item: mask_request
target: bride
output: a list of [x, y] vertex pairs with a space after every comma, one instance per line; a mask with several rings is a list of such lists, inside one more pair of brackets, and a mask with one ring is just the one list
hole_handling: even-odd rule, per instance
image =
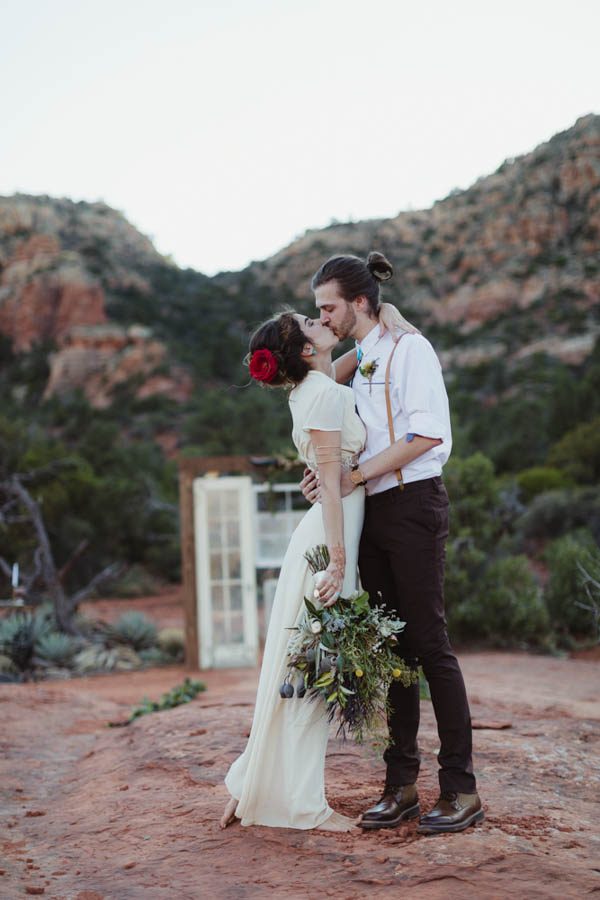
[[313, 596], [314, 585], [304, 553], [319, 544], [327, 544], [331, 560], [319, 589], [319, 601], [325, 606], [333, 605], [340, 594], [346, 596], [357, 588], [358, 545], [363, 522], [364, 488], [358, 488], [342, 499], [339, 485], [342, 468], [350, 468], [365, 443], [365, 428], [355, 411], [352, 389], [334, 382], [331, 353], [338, 340], [331, 330], [317, 321], [287, 310], [260, 326], [250, 340], [249, 364], [251, 377], [266, 385], [290, 388], [289, 403], [293, 424], [292, 439], [304, 464], [320, 473], [321, 499], [305, 515], [292, 536], [282, 564], [267, 635], [251, 733], [244, 753], [232, 764], [225, 781], [231, 797], [220, 822], [223, 829], [237, 817], [244, 826], [254, 824], [278, 827], [347, 831], [353, 827], [353, 820], [332, 811], [325, 797], [324, 766], [329, 727], [323, 702], [307, 702], [301, 698], [282, 699], [278, 691], [287, 671], [286, 653], [290, 627], [298, 623], [304, 609], [303, 598]]

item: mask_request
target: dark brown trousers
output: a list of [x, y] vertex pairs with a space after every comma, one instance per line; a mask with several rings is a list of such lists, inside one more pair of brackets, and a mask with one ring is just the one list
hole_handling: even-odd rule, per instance
[[[366, 497], [365, 521], [360, 544], [359, 567], [362, 585], [369, 592], [372, 604], [384, 604], [407, 624], [399, 639], [399, 653], [411, 666], [421, 665], [429, 686], [440, 738], [439, 764], [440, 790], [473, 793], [477, 789], [472, 765], [472, 739], [470, 713], [462, 674], [448, 638], [444, 608], [443, 588], [446, 540], [448, 535], [448, 496], [441, 478], [437, 477], [407, 484], [403, 490], [396, 488]], [[384, 755], [387, 768], [387, 784], [404, 785], [416, 782], [420, 764], [417, 736], [420, 717], [419, 685], [406, 688], [396, 681], [390, 688], [389, 699], [392, 712], [388, 721], [391, 743]]]

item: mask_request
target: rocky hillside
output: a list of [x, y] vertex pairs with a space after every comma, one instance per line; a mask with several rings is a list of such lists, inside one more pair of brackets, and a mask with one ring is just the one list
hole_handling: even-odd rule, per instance
[[129, 224], [123, 216], [103, 204], [76, 203], [44, 197], [19, 196], [0, 199], [0, 332], [10, 340], [13, 352], [20, 354], [42, 343], [51, 348], [48, 359], [50, 370], [44, 396], [81, 388], [94, 407], [109, 406], [115, 386], [137, 378], [137, 392], [140, 397], [159, 392], [178, 400], [187, 399], [191, 388], [189, 377], [179, 366], [157, 373], [166, 360], [166, 346], [152, 338], [150, 329], [128, 327], [119, 323], [128, 298], [140, 301], [153, 295], [153, 275], [169, 265], [155, 250], [150, 241]]
[[[588, 115], [527, 155], [506, 162], [493, 174], [422, 211], [401, 213], [394, 218], [335, 225], [308, 233], [277, 254], [238, 273], [224, 273], [211, 279], [191, 270], [181, 270], [157, 253], [150, 242], [108, 206], [21, 195], [0, 199], [0, 329], [14, 359], [44, 347], [47, 369], [41, 397], [47, 399], [81, 389], [95, 408], [107, 408], [124, 393], [139, 400], [161, 395], [181, 407], [191, 400], [195, 419], [170, 445], [188, 441], [213, 451], [235, 448], [218, 431], [219, 415], [230, 432], [242, 396], [213, 394], [247, 378], [241, 365], [249, 330], [281, 302], [291, 302], [306, 311], [314, 308], [309, 286], [310, 275], [327, 256], [341, 251], [362, 254], [373, 248], [384, 251], [396, 265], [396, 276], [385, 292], [435, 342], [455, 391], [455, 410], [470, 416], [465, 398], [487, 408], [515, 394], [515, 372], [553, 360], [573, 372], [591, 358], [600, 329], [600, 116]], [[261, 416], [277, 409], [275, 400], [262, 398]], [[17, 399], [27, 388], [19, 382], [11, 386]], [[180, 427], [162, 420], [162, 431]]]
[[[483, 359], [515, 353], [519, 358], [544, 351], [572, 363], [580, 361], [591, 351], [600, 326], [600, 116], [588, 115], [527, 155], [506, 162], [492, 175], [480, 179], [468, 190], [455, 192], [428, 210], [400, 213], [396, 218], [335, 225], [319, 231], [310, 231], [275, 256], [250, 268], [258, 282], [305, 299], [310, 276], [326, 257], [342, 251], [362, 255], [374, 248], [384, 251], [396, 266], [396, 277], [386, 295], [412, 316], [452, 354], [446, 354], [446, 363], [479, 364]], [[235, 291], [238, 275], [221, 277]]]
[[[117, 212], [103, 205], [21, 195], [0, 200], [0, 481], [18, 471], [33, 479], [57, 560], [75, 591], [116, 559], [169, 579], [179, 578], [176, 457], [181, 454], [282, 454], [291, 450], [289, 412], [281, 393], [252, 386], [242, 363], [251, 329], [284, 302], [310, 314], [315, 309], [308, 279], [331, 253], [383, 250], [394, 263], [396, 275], [384, 293], [427, 334], [443, 359], [452, 413], [454, 448], [445, 475], [453, 505], [453, 543], [449, 544], [446, 593], [455, 634], [522, 644], [532, 638], [567, 642], [590, 632], [580, 607], [560, 605], [580, 576], [579, 562], [589, 563], [600, 536], [600, 226], [600, 116], [587, 116], [531, 153], [503, 164], [496, 173], [422, 211], [311, 231], [268, 260], [212, 278], [171, 264]], [[5, 560], [21, 560], [24, 572], [37, 566], [28, 529], [0, 527], [0, 594], [7, 589]], [[543, 604], [534, 575], [556, 564]], [[0, 507], [10, 512], [10, 498], [0, 496]]]

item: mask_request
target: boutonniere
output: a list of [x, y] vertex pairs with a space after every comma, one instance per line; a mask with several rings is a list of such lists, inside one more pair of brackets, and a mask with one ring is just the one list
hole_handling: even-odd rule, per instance
[[368, 378], [369, 388], [369, 394], [371, 394], [372, 384], [372, 380], [375, 373], [378, 367], [378, 358], [371, 361], [366, 362], [359, 366], [359, 371], [362, 376]]

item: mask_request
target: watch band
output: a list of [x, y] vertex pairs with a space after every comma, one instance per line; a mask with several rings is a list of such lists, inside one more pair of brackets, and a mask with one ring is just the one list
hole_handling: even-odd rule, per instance
[[[367, 480], [363, 473], [360, 469], [358, 464], [354, 464], [351, 469], [350, 476], [351, 481], [357, 486], [362, 486], [366, 484]], [[359, 476], [360, 480], [355, 479], [357, 474]]]

